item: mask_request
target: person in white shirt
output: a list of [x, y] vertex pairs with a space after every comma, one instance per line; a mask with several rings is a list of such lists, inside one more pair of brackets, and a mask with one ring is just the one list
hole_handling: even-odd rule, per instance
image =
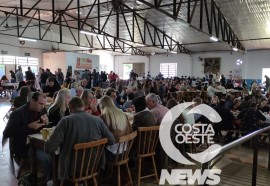
[[212, 82], [209, 82], [209, 86], [207, 88], [207, 96], [211, 98], [211, 97], [215, 95], [215, 92], [219, 91], [214, 87], [212, 86]]
[[226, 88], [219, 83], [221, 82], [216, 82], [216, 88], [220, 91], [221, 91], [223, 95], [226, 95], [227, 93]]

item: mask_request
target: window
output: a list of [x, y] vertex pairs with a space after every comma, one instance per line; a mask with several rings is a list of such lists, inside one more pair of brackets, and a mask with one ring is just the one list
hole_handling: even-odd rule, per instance
[[177, 63], [161, 63], [160, 66], [160, 71], [163, 75], [164, 78], [173, 77], [177, 76]]
[[3, 64], [15, 64], [15, 57], [13, 56], [1, 56], [0, 54], [0, 63]]

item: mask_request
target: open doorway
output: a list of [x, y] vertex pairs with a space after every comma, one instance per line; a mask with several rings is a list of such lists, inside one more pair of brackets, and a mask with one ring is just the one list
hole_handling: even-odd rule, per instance
[[263, 68], [262, 71], [262, 83], [266, 82], [265, 81], [265, 76], [266, 74], [269, 78], [270, 76], [270, 68]]
[[124, 63], [123, 66], [123, 79], [129, 79], [130, 71], [133, 70], [137, 75], [138, 73], [138, 77], [141, 78], [144, 74], [145, 76], [144, 72], [145, 74], [145, 64], [143, 63]]
[[133, 64], [123, 64], [123, 79], [126, 79], [124, 80], [129, 79], [129, 76], [130, 72], [133, 68]]

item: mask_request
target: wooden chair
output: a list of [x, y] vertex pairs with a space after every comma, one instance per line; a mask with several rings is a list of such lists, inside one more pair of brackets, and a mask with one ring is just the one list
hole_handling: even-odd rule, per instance
[[[140, 186], [140, 182], [142, 179], [150, 177], [155, 176], [158, 185], [158, 183], [159, 183], [154, 156], [155, 156], [156, 152], [155, 152], [158, 140], [159, 140], [159, 126], [154, 126], [152, 127], [139, 127], [138, 130], [139, 134], [138, 155], [139, 162], [138, 160], [138, 186]], [[141, 176], [141, 166], [143, 158], [147, 158], [145, 157], [151, 157], [153, 165], [154, 170], [154, 173], [149, 175]]]
[[[26, 165], [26, 160], [27, 162], [26, 158], [14, 159], [15, 157], [15, 155], [12, 144], [13, 138], [9, 138], [9, 143], [10, 157], [10, 161], [12, 170], [15, 175], [18, 179], [21, 177], [22, 170], [24, 169]], [[15, 161], [19, 167], [17, 175], [16, 175], [15, 171], [14, 162]], [[5, 142], [7, 139], [6, 140], [3, 136], [2, 141], [2, 146], [3, 146]]]
[[206, 100], [208, 99], [207, 95], [207, 91], [202, 91], [200, 95], [201, 99]]
[[[94, 185], [97, 186], [97, 181], [96, 177], [98, 174], [98, 169], [99, 163], [103, 154], [105, 145], [108, 141], [108, 140], [109, 139], [105, 138], [100, 140], [86, 143], [75, 144], [74, 147], [73, 169], [73, 171], [72, 176], [73, 174], [72, 180], [75, 184], [75, 186], [79, 186], [79, 182], [84, 182], [85, 185], [87, 185], [87, 180], [94, 178], [93, 179]], [[65, 181], [61, 181], [61, 186], [63, 186]]]
[[126, 167], [129, 179], [129, 182], [124, 185], [132, 185], [132, 179], [130, 170], [128, 164], [129, 158], [129, 154], [132, 146], [137, 135], [137, 131], [134, 132], [128, 135], [120, 137], [118, 143], [117, 153], [114, 161], [112, 162], [107, 162], [107, 164], [113, 167], [117, 167], [117, 186], [122, 186], [121, 183], [121, 174], [120, 169], [121, 165], [125, 165], [125, 167]]

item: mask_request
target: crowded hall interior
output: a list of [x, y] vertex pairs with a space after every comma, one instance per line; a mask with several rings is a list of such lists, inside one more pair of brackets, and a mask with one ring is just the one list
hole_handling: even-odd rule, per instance
[[270, 178], [270, 0], [264, 0], [30, 0], [1, 0], [0, 11], [0, 135], [1, 139], [0, 186], [84, 186], [88, 185], [113, 186], [135, 185], [142, 186], [169, 185], [269, 186]]

